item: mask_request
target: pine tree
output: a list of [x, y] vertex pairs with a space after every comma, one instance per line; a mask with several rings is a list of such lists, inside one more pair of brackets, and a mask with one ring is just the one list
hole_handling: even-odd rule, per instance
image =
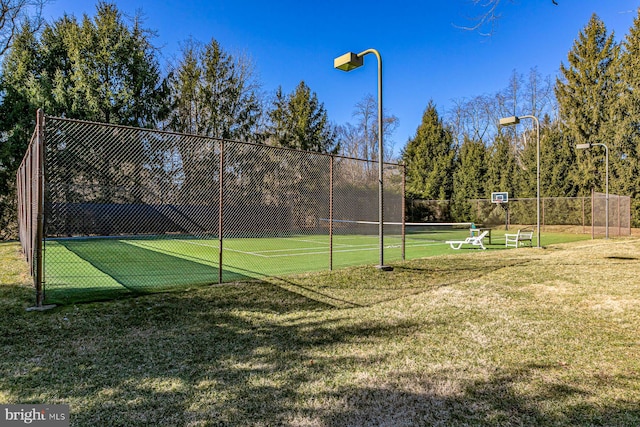
[[[617, 64], [619, 55], [619, 47], [615, 43], [613, 34], [609, 35], [603, 22], [594, 14], [587, 25], [580, 33], [568, 55], [568, 66], [561, 64], [562, 79], [557, 79], [555, 91], [559, 106], [561, 120], [569, 137], [577, 144], [591, 144], [602, 143], [611, 144], [613, 140], [613, 107], [619, 92], [619, 84]], [[585, 195], [592, 187], [604, 189], [604, 168], [600, 159], [601, 155], [593, 150], [587, 150], [578, 154], [578, 165], [576, 180]]]
[[635, 220], [634, 226], [640, 226], [640, 76], [637, 71], [640, 67], [640, 8], [631, 28], [623, 41], [622, 45], [620, 74], [624, 89], [621, 93], [616, 111], [617, 131], [615, 139], [617, 143], [617, 150], [611, 153], [613, 161], [613, 173], [616, 178], [611, 180], [611, 190], [620, 194], [629, 195], [633, 198], [632, 216]]
[[480, 141], [465, 139], [460, 147], [457, 159], [453, 182], [452, 208], [451, 211], [453, 220], [463, 222], [472, 221], [476, 222], [479, 221], [474, 208], [467, 200], [478, 199], [486, 197], [485, 183], [487, 178], [487, 169], [486, 165], [487, 151], [485, 145]]
[[[14, 41], [10, 50], [5, 56], [0, 81], [0, 138], [2, 145], [0, 156], [0, 177], [7, 186], [0, 189], [0, 198], [8, 193], [13, 186], [16, 168], [24, 153], [35, 124], [36, 108], [43, 108], [47, 114], [136, 126], [153, 126], [162, 116], [164, 101], [163, 85], [155, 50], [151, 43], [151, 33], [143, 29], [138, 18], [132, 25], [125, 21], [115, 5], [111, 3], [99, 2], [94, 19], [85, 15], [80, 24], [75, 18], [66, 16], [45, 27], [40, 38], [35, 38], [32, 31], [27, 25]], [[122, 169], [119, 164], [125, 156], [116, 157], [112, 153], [137, 153], [140, 159], [145, 149], [139, 142], [123, 139], [121, 147], [103, 147], [96, 143], [94, 155], [105, 163], [102, 173], [90, 168], [82, 171], [88, 180], [93, 179], [100, 188], [95, 190], [96, 200], [111, 200], [114, 191], [113, 180]], [[66, 172], [73, 175], [73, 168], [83, 168], [82, 163], [77, 161], [84, 153], [73, 153], [69, 150], [64, 155]], [[142, 161], [136, 168], [140, 170], [146, 162]]]
[[302, 80], [294, 91], [287, 96], [282, 93], [282, 87], [278, 88], [269, 116], [271, 121], [268, 132], [272, 143], [279, 146], [317, 152], [336, 153], [339, 147], [336, 142], [337, 136], [336, 131], [330, 123], [323, 103], [319, 102], [316, 93], [312, 93], [310, 88]]
[[515, 194], [515, 190], [516, 162], [514, 152], [508, 138], [504, 135], [497, 135], [492, 145], [488, 150], [487, 169], [487, 177], [485, 189], [487, 199], [492, 192], [508, 192], [512, 198]]
[[217, 40], [213, 39], [205, 46], [193, 40], [187, 41], [182, 49], [182, 57], [176, 67], [172, 70], [168, 79], [171, 101], [169, 126], [172, 130], [229, 139], [256, 142], [255, 127], [262, 112], [257, 93], [257, 86], [253, 80], [251, 67], [248, 61], [236, 58], [224, 50]]
[[418, 128], [414, 137], [407, 142], [402, 154], [402, 159], [406, 166], [406, 187], [407, 195], [418, 198], [446, 200], [450, 198], [453, 192], [453, 177], [455, 153], [452, 134], [444, 125], [442, 120], [439, 116], [434, 104], [431, 100], [423, 114], [422, 121]]
[[3, 72], [0, 78], [0, 231], [0, 239], [7, 238], [15, 238], [16, 220], [15, 207], [15, 174], [25, 152], [35, 125], [35, 111], [37, 107], [32, 96], [38, 73], [38, 54], [37, 41], [30, 27], [27, 23], [13, 40], [13, 48], [3, 58]]

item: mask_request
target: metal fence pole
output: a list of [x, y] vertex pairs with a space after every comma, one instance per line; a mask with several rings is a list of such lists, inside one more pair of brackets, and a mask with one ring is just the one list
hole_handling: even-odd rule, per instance
[[334, 157], [332, 154], [330, 157], [329, 172], [329, 270], [333, 270], [333, 207], [334, 199], [333, 201], [334, 193], [333, 173], [334, 161]]
[[406, 221], [405, 217], [406, 201], [405, 195], [406, 187], [406, 164], [402, 163], [402, 174], [401, 205], [402, 203], [401, 212], [402, 229], [401, 232], [402, 240], [401, 257], [403, 261], [406, 259]]
[[220, 148], [219, 161], [219, 200], [218, 223], [218, 238], [219, 242], [218, 267], [218, 283], [221, 284], [223, 280], [223, 230], [224, 198], [224, 142], [220, 140], [219, 144]]
[[583, 197], [581, 198], [582, 204], [582, 231], [584, 234], [585, 230], [585, 198]]
[[627, 210], [628, 230], [628, 235], [631, 236], [631, 230], [632, 226], [631, 219], [631, 197], [628, 197]]
[[44, 191], [44, 146], [45, 142], [44, 125], [44, 113], [40, 108], [37, 112], [37, 128], [38, 130], [36, 154], [37, 175], [36, 200], [37, 205], [36, 218], [36, 230], [34, 254], [35, 271], [34, 277], [36, 292], [36, 307], [42, 307], [44, 299], [43, 278], [43, 249], [44, 227], [44, 214], [43, 210], [44, 204], [43, 195]]
[[617, 218], [618, 224], [618, 237], [622, 236], [621, 235], [621, 221], [620, 202], [621, 196], [618, 195], [617, 198], [617, 204], [618, 220]]
[[592, 187], [591, 198], [591, 218], [592, 240], [595, 239], [595, 205], [594, 207], [595, 201], [595, 192], [593, 188]]

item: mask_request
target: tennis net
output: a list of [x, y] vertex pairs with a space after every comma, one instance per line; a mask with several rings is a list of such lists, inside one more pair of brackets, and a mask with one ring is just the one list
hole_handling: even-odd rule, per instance
[[[407, 246], [414, 246], [424, 244], [429, 244], [442, 243], [451, 240], [463, 240], [470, 236], [470, 229], [475, 228], [474, 223], [470, 222], [431, 223], [409, 222], [385, 222], [383, 228], [384, 238], [393, 240], [404, 239]], [[345, 220], [334, 220], [331, 222], [333, 235], [378, 235], [379, 231], [379, 221]], [[329, 219], [319, 219], [324, 227], [328, 227], [330, 222]]]

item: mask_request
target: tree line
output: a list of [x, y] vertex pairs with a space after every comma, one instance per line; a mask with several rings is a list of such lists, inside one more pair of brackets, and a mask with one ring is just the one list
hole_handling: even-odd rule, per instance
[[[66, 15], [38, 30], [27, 20], [11, 38], [11, 46], [2, 56], [0, 84], [0, 225], [5, 237], [15, 237], [15, 172], [34, 128], [36, 108], [43, 108], [49, 115], [165, 130], [371, 159], [377, 158], [377, 108], [375, 99], [369, 94], [354, 107], [354, 122], [338, 126], [330, 122], [325, 107], [304, 80], [288, 95], [280, 86], [272, 97], [264, 95], [250, 59], [229, 53], [213, 37], [208, 43], [189, 39], [182, 44], [177, 60], [167, 65], [160, 62], [153, 31], [145, 28], [140, 15], [127, 20], [113, 3], [98, 2], [94, 16], [83, 15], [82, 19]], [[611, 191], [637, 198], [640, 125], [639, 79], [634, 72], [640, 46], [640, 17], [620, 44], [595, 14], [578, 36], [558, 77], [542, 77], [534, 67], [527, 76], [514, 72], [504, 92], [459, 100], [442, 116], [430, 101], [414, 137], [410, 138], [399, 157], [407, 166], [407, 194], [412, 197], [452, 200], [451, 220], [469, 220], [468, 199], [489, 197], [491, 191], [508, 191], [511, 197], [536, 197], [535, 138], [530, 122], [516, 128], [500, 129], [497, 125], [499, 117], [529, 113], [541, 118], [541, 196], [576, 196], [604, 190], [604, 154], [597, 148], [576, 152], [576, 143], [607, 143], [611, 152]], [[398, 125], [398, 118], [385, 111], [383, 131], [390, 136]], [[634, 202], [634, 213], [640, 213], [640, 202]]]
[[[514, 71], [506, 89], [496, 94], [458, 101], [452, 110], [443, 115], [439, 114], [434, 103], [429, 103], [414, 137], [409, 140], [402, 153], [402, 159], [407, 167], [407, 192], [410, 197], [451, 200], [451, 220], [469, 221], [473, 213], [467, 199], [489, 198], [493, 191], [507, 191], [511, 197], [525, 198], [536, 197], [537, 178], [536, 174], [537, 146], [535, 123], [526, 119], [518, 126], [499, 128], [499, 118], [508, 116], [533, 115], [540, 119], [540, 175], [541, 197], [570, 197], [590, 195], [592, 190], [605, 192], [605, 149], [600, 144], [605, 144], [609, 150], [609, 173], [610, 193], [632, 196], [632, 225], [639, 226], [640, 219], [640, 76], [637, 72], [640, 59], [640, 12], [622, 42], [617, 42], [599, 17], [594, 14], [575, 40], [566, 60], [561, 63], [559, 75], [554, 79], [541, 77], [534, 67], [526, 77]], [[589, 144], [589, 149], [576, 149], [577, 144]]]
[[263, 95], [250, 59], [229, 53], [213, 38], [207, 43], [189, 39], [183, 43], [178, 59], [163, 72], [158, 49], [153, 44], [154, 32], [144, 27], [140, 15], [127, 20], [114, 3], [98, 2], [94, 17], [85, 15], [80, 19], [66, 15], [38, 30], [29, 19], [11, 35], [11, 46], [2, 56], [0, 84], [0, 225], [5, 237], [15, 237], [15, 172], [24, 154], [35, 125], [35, 111], [40, 108], [50, 115], [84, 120], [150, 128], [323, 152], [336, 153], [339, 147], [336, 127], [331, 124], [323, 104], [305, 82], [301, 81], [292, 93], [285, 94], [280, 87], [270, 100]]

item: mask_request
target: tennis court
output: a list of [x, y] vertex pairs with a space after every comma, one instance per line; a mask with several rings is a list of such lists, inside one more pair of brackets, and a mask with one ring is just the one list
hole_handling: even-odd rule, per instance
[[[327, 270], [357, 265], [380, 264], [378, 229], [380, 207], [378, 169], [383, 168], [384, 263], [452, 252], [445, 241], [467, 239], [471, 224], [414, 226], [402, 222], [405, 215], [405, 171], [403, 165], [240, 142], [200, 136], [94, 123], [46, 116], [40, 110], [37, 125], [18, 175], [19, 229], [21, 244], [33, 276], [37, 305], [108, 299], [124, 294], [165, 291], [176, 288]], [[492, 247], [501, 248], [495, 232]]]
[[[112, 298], [122, 295], [164, 291], [191, 286], [237, 281], [320, 271], [358, 265], [376, 265], [379, 260], [379, 243], [377, 235], [314, 235], [274, 237], [225, 238], [223, 242], [222, 271], [219, 270], [220, 249], [218, 237], [198, 238], [191, 236], [165, 236], [47, 239], [45, 243], [44, 260], [47, 302], [62, 303]], [[408, 227], [405, 239], [405, 259], [412, 259], [443, 254], [463, 253], [467, 250], [453, 251], [444, 241], [452, 239], [463, 239], [469, 235], [469, 229], [460, 227], [425, 227]], [[384, 254], [386, 262], [402, 261], [402, 235], [385, 235]], [[544, 234], [548, 243], [588, 238], [583, 235], [556, 234]], [[486, 245], [493, 250], [504, 250], [503, 232], [495, 230], [492, 245]]]
[[[317, 271], [356, 265], [377, 264], [379, 260], [379, 236], [373, 234], [301, 235], [269, 237], [225, 238], [223, 242], [222, 271], [219, 271], [220, 242], [216, 236], [197, 238], [193, 236], [135, 236], [127, 237], [46, 239], [44, 253], [47, 300], [53, 302], [66, 302], [80, 298], [84, 299], [109, 298], [122, 294], [163, 291], [188, 286], [224, 282]], [[433, 255], [448, 250], [444, 240], [468, 236], [468, 229], [456, 229], [452, 227], [426, 228], [419, 229], [409, 227], [405, 240], [405, 257], [409, 259]], [[398, 261], [402, 259], [402, 235], [384, 235], [384, 261]]]

